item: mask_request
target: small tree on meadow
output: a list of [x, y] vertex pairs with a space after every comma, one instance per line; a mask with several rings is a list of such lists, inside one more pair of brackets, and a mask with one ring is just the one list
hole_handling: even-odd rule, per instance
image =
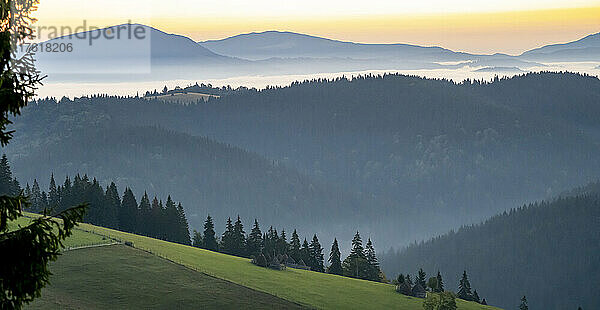
[[381, 281], [381, 275], [382, 273], [380, 267], [373, 244], [370, 238], [369, 238], [365, 248], [365, 255], [367, 260], [368, 266], [368, 274], [367, 276], [369, 280], [376, 281]]
[[458, 298], [465, 300], [472, 300], [472, 294], [471, 287], [466, 271], [464, 271], [461, 279], [459, 283], [459, 289], [457, 295]]
[[481, 301], [479, 296], [477, 292], [477, 290], [474, 290], [473, 294], [472, 301], [479, 303], [481, 302], [479, 301]]
[[423, 301], [423, 308], [426, 310], [456, 310], [457, 308], [455, 297], [452, 292], [443, 292], [439, 294], [428, 294], [427, 298]]
[[352, 278], [368, 279], [368, 273], [369, 265], [366, 257], [364, 253], [364, 249], [362, 245], [362, 240], [358, 231], [357, 232], [352, 241], [352, 249], [348, 257], [344, 260], [342, 265], [345, 276], [354, 277]]

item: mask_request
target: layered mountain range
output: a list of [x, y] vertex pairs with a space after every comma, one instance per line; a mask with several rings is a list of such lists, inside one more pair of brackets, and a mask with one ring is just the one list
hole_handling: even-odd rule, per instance
[[[503, 54], [479, 55], [453, 51], [435, 46], [428, 47], [406, 44], [365, 44], [340, 41], [290, 32], [271, 31], [238, 35], [220, 40], [197, 42], [181, 35], [169, 34], [148, 26], [136, 24], [127, 24], [68, 35], [45, 42], [41, 46], [49, 43], [59, 48], [37, 53], [38, 65], [43, 72], [50, 74], [53, 80], [82, 81], [113, 81], [220, 78], [254, 75], [308, 74], [330, 72], [344, 72], [374, 70], [416, 70], [468, 68], [504, 71], [509, 67], [513, 71], [544, 67], [544, 62], [597, 61], [600, 57], [600, 34], [591, 35], [575, 42], [546, 46], [526, 52], [516, 57]], [[65, 44], [73, 45], [69, 52], [64, 49]]]

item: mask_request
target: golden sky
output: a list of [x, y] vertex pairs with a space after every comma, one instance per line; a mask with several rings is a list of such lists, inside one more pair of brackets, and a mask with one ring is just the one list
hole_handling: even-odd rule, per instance
[[132, 21], [151, 25], [163, 31], [185, 35], [197, 41], [222, 38], [242, 33], [272, 30], [291, 31], [349, 41], [369, 43], [406, 43], [430, 46], [435, 45], [458, 51], [489, 54], [499, 52], [511, 54], [519, 54], [526, 50], [548, 44], [572, 41], [593, 33], [600, 32], [600, 0], [502, 0], [477, 1], [467, 0], [427, 0], [413, 1], [381, 0], [359, 1], [322, 0], [286, 1], [265, 0], [259, 1], [224, 0], [184, 0], [167, 2], [154, 0], [88, 0], [84, 1], [66, 0], [41, 0], [39, 12], [35, 13], [40, 25], [80, 25], [84, 19], [90, 25], [101, 27]]

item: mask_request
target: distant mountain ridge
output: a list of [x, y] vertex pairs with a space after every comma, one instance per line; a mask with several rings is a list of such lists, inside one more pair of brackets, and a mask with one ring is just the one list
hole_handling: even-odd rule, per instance
[[[190, 77], [199, 72], [216, 73], [238, 67], [243, 68], [249, 61], [221, 55], [201, 46], [189, 38], [181, 35], [167, 33], [149, 26], [138, 24], [123, 24], [105, 28], [93, 30], [62, 36], [42, 43], [41, 46], [57, 46], [59, 52], [36, 52], [37, 67], [54, 79], [60, 79], [65, 78], [77, 81], [84, 81], [89, 78], [100, 78], [118, 82], [120, 78], [161, 76], [165, 79], [180, 77]], [[129, 33], [139, 29], [139, 36]], [[68, 45], [71, 50], [65, 50]], [[118, 31], [122, 32], [117, 36]]]
[[[223, 39], [197, 42], [185, 36], [167, 33], [149, 26], [138, 24], [125, 24], [79, 33], [98, 36], [92, 44], [86, 39], [80, 39], [74, 34], [44, 42], [54, 44], [73, 44], [72, 52], [50, 53], [37, 53], [38, 67], [54, 80], [69, 80], [79, 82], [144, 80], [195, 79], [225, 78], [254, 75], [286, 75], [364, 71], [369, 70], [397, 70], [466, 69], [472, 71], [484, 68], [518, 68], [512, 73], [545, 66], [539, 62], [550, 61], [597, 61], [600, 57], [600, 34], [595, 34], [574, 42], [543, 47], [515, 56], [498, 53], [491, 55], [482, 55], [459, 52], [436, 46], [423, 46], [399, 43], [393, 44], [370, 44], [341, 41], [310, 35], [291, 32], [270, 31], [241, 34]], [[101, 32], [127, 26], [140, 27], [149, 36], [143, 40], [130, 40], [126, 39], [112, 40], [99, 36]], [[503, 70], [484, 69], [484, 72], [507, 72]]]
[[405, 57], [435, 60], [455, 61], [468, 59], [469, 54], [457, 52], [436, 46], [428, 47], [406, 44], [369, 44], [341, 41], [310, 35], [291, 32], [267, 31], [237, 35], [220, 40], [199, 41], [199, 44], [219, 54], [254, 60], [259, 60], [273, 58], [296, 58], [300, 57], [333, 58], [347, 58], [368, 59], [390, 57]]
[[592, 34], [578, 40], [566, 43], [548, 45], [524, 52], [520, 57], [528, 59], [554, 61], [559, 61], [564, 60], [569, 61], [600, 61], [600, 33]]

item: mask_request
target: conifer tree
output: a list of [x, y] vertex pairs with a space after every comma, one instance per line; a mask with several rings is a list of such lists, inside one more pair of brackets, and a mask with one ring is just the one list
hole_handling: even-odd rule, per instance
[[45, 207], [43, 204], [43, 200], [40, 188], [38, 183], [36, 179], [34, 179], [33, 185], [31, 189], [31, 195], [29, 200], [31, 204], [31, 210], [34, 212], [38, 212], [38, 213], [43, 211]]
[[298, 262], [301, 258], [300, 250], [301, 246], [300, 240], [296, 230], [294, 230], [291, 237], [289, 251], [289, 256], [296, 262]]
[[468, 301], [472, 300], [472, 295], [471, 286], [467, 275], [466, 270], [465, 270], [459, 283], [459, 289], [457, 295], [457, 297]]
[[399, 274], [397, 278], [398, 285], [399, 284], [401, 284], [405, 282], [405, 278], [403, 274]]
[[263, 253], [269, 258], [271, 258], [277, 255], [277, 246], [279, 237], [278, 236], [276, 229], [275, 229], [271, 226], [263, 238], [264, 246]]
[[476, 289], [475, 291], [474, 289], [473, 294], [472, 301], [479, 303], [481, 302], [480, 298]]
[[262, 244], [263, 242], [262, 237], [262, 233], [259, 226], [257, 219], [255, 219], [253, 227], [248, 237], [247, 242], [247, 252], [249, 256], [256, 258], [262, 253]]
[[195, 230], [194, 229], [192, 236], [192, 246], [199, 248], [203, 248], [203, 237], [201, 233]]
[[66, 177], [62, 187], [61, 194], [61, 209], [73, 205], [75, 200], [73, 199], [72, 188], [72, 183], [68, 175]]
[[329, 267], [328, 265], [327, 272], [331, 274], [342, 275], [343, 273], [341, 261], [341, 254], [339, 248], [338, 242], [336, 238], [334, 238], [334, 241], [332, 245], [328, 261], [329, 261]]
[[218, 243], [216, 239], [216, 234], [214, 228], [214, 224], [212, 219], [210, 215], [208, 215], [206, 220], [205, 221], [204, 225], [204, 229], [202, 237], [202, 247], [205, 249], [213, 251], [218, 251]]
[[[62, 242], [72, 234], [73, 229], [83, 218], [86, 206], [81, 205], [50, 216], [45, 214], [32, 220], [27, 226], [9, 230], [8, 223], [23, 217], [23, 209], [29, 206], [28, 197], [24, 197], [21, 192], [10, 194], [19, 185], [12, 181], [13, 188], [4, 189], [0, 203], [0, 309], [21, 309], [23, 305], [40, 296], [42, 288], [49, 282], [50, 273], [48, 263], [57, 259], [62, 247]], [[5, 147], [13, 137], [14, 131], [6, 128], [13, 123], [12, 118], [16, 117], [35, 95], [35, 91], [43, 78], [34, 66], [35, 58], [30, 50], [19, 56], [16, 47], [24, 45], [26, 38], [31, 38], [34, 32], [29, 25], [35, 20], [30, 15], [37, 7], [38, 1], [2, 1], [0, 8], [0, 71], [0, 146]], [[63, 219], [59, 223], [58, 218]]]
[[0, 195], [5, 195], [12, 196], [19, 195], [21, 191], [19, 184], [17, 180], [13, 178], [11, 169], [6, 155], [4, 153], [0, 161]]
[[11, 191], [12, 173], [10, 169], [7, 157], [4, 153], [0, 160], [0, 195], [11, 195]]
[[412, 288], [413, 284], [413, 282], [409, 274], [407, 274], [405, 278], [405, 282]]
[[268, 238], [268, 234], [269, 233], [265, 232], [262, 237], [263, 242], [262, 247], [262, 253], [265, 254], [265, 259], [266, 257], [266, 255], [270, 252], [268, 248], [269, 241]]
[[418, 272], [417, 278], [416, 279], [416, 283], [417, 283], [422, 286], [420, 287], [426, 288], [426, 273], [420, 268]]
[[313, 271], [324, 272], [324, 263], [323, 250], [315, 233], [309, 247], [310, 266]]
[[442, 277], [440, 272], [439, 269], [436, 277], [437, 279], [437, 288], [435, 292], [437, 292], [439, 293], [444, 291], [444, 286]]
[[155, 196], [152, 201], [151, 205], [150, 214], [142, 217], [145, 221], [143, 229], [146, 231], [148, 236], [159, 239], [166, 240], [165, 236], [165, 232], [163, 222], [163, 210], [162, 201], [159, 201], [157, 197]]
[[528, 303], [526, 297], [527, 296], [523, 296], [521, 299], [521, 303], [519, 307], [519, 310], [528, 310]]
[[[119, 195], [118, 190], [114, 182], [110, 182], [112, 183], [107, 187], [105, 195], [105, 199], [106, 203], [104, 207], [106, 210], [105, 214], [106, 218], [106, 227], [117, 229], [119, 226], [119, 211], [121, 208], [121, 203]], [[52, 193], [52, 186], [49, 192]], [[48, 197], [52, 197], [51, 193]]]
[[[56, 208], [58, 209], [60, 205], [60, 198], [56, 184], [53, 173], [51, 176], [48, 194], [48, 204], [50, 208]], [[118, 197], [118, 192], [117, 195]]]
[[282, 229], [281, 233], [277, 241], [277, 253], [283, 255], [287, 255], [288, 253], [288, 248], [289, 246], [287, 242], [287, 237], [285, 231], [285, 229]]
[[185, 216], [185, 211], [182, 206], [179, 202], [177, 207], [178, 223], [178, 235], [179, 243], [187, 245], [191, 245], [190, 235], [189, 230], [189, 226], [186, 215]]
[[46, 191], [42, 191], [40, 196], [40, 200], [41, 208], [42, 210], [46, 208], [48, 208], [48, 204], [47, 195], [45, 192]]
[[310, 260], [310, 254], [309, 245], [306, 239], [307, 238], [305, 238], [302, 244], [302, 246], [300, 250], [300, 261], [304, 263], [307, 266], [309, 266]]
[[232, 223], [231, 218], [228, 218], [225, 231], [224, 232], [222, 236], [221, 241], [220, 248], [221, 252], [228, 254], [234, 254], [235, 248], [234, 243], [233, 245], [234, 239], [233, 241], [234, 228]]
[[243, 228], [243, 225], [239, 216], [239, 214], [234, 225], [233, 236], [233, 254], [238, 256], [242, 256], [242, 257], [246, 256], [246, 245], [245, 232]]
[[173, 242], [180, 242], [179, 237], [179, 229], [180, 221], [178, 212], [175, 204], [170, 195], [166, 199], [164, 214], [164, 239]]
[[365, 248], [365, 256], [367, 260], [368, 266], [368, 274], [367, 276], [369, 280], [376, 281], [381, 281], [380, 277], [381, 273], [380, 267], [373, 244], [370, 238], [369, 238]]
[[106, 217], [104, 213], [106, 209], [104, 206], [105, 203], [104, 198], [104, 191], [96, 179], [94, 178], [91, 183], [87, 175], [83, 177], [85, 178], [79, 180], [79, 185], [78, 189], [82, 191], [77, 203], [86, 202], [89, 204], [88, 211], [84, 220], [89, 223], [96, 223], [101, 226], [106, 226], [107, 223], [105, 221]]
[[358, 231], [357, 232], [352, 241], [352, 248], [350, 253], [348, 257], [344, 260], [342, 264], [344, 275], [346, 276], [363, 279], [368, 279], [369, 273], [369, 265], [366, 258], [362, 244], [362, 240]]
[[136, 232], [138, 226], [137, 222], [138, 218], [138, 208], [136, 200], [134, 195], [130, 188], [126, 188], [123, 195], [121, 207], [119, 215], [119, 221], [120, 229], [126, 232]]
[[156, 223], [151, 223], [150, 220], [152, 207], [148, 195], [146, 191], [141, 199], [139, 204], [139, 208], [136, 210], [137, 220], [135, 229], [141, 234], [149, 236], [153, 235], [152, 234], [152, 227]]

